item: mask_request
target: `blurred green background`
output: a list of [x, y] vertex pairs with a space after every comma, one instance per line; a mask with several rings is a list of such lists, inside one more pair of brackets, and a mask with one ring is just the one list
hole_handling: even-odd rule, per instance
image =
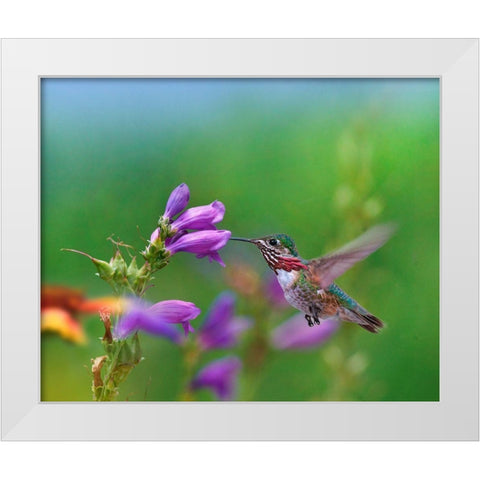
[[[253, 237], [280, 231], [293, 236], [302, 257], [312, 258], [344, 244], [377, 222], [394, 221], [400, 226], [396, 235], [377, 252], [340, 278], [337, 283], [388, 326], [378, 336], [346, 323], [326, 344], [308, 351], [270, 351], [251, 388], [249, 376], [240, 375], [239, 399], [268, 400], [435, 401], [439, 399], [439, 85], [436, 79], [42, 79], [41, 209], [42, 221], [42, 283], [82, 288], [90, 298], [110, 294], [109, 286], [94, 276], [94, 267], [86, 257], [59, 251], [64, 247], [77, 249], [108, 261], [113, 251], [106, 238], [112, 234], [140, 250], [163, 212], [170, 190], [184, 181], [191, 190], [190, 206], [207, 204], [218, 198], [226, 205], [225, 219], [218, 228], [231, 230], [234, 235]], [[169, 266], [156, 275], [155, 286], [146, 293], [149, 300], [181, 299], [194, 302], [205, 312], [218, 293], [228, 288], [225, 278], [238, 263], [249, 265], [262, 276], [268, 273], [264, 260], [253, 246], [231, 242], [220, 252], [227, 268], [183, 252], [174, 256]], [[91, 400], [90, 359], [103, 353], [98, 337], [103, 334], [103, 326], [95, 315], [82, 320], [90, 341], [81, 347], [52, 334], [42, 336], [42, 401]], [[119, 400], [177, 400], [183, 383], [181, 350], [166, 340], [141, 335], [145, 360], [137, 366], [121, 389]], [[275, 313], [272, 327], [296, 312], [291, 308]], [[250, 313], [248, 302], [239, 295], [238, 314]], [[202, 363], [226, 353], [220, 351], [208, 353]], [[196, 399], [207, 400], [215, 398], [205, 390]], [[200, 325], [203, 316], [192, 322]]]

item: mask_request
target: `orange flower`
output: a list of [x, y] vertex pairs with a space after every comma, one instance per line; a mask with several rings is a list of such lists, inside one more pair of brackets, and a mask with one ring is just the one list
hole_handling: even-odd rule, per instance
[[79, 320], [80, 314], [91, 314], [106, 310], [111, 313], [121, 313], [124, 301], [113, 297], [107, 297], [92, 299], [87, 299], [80, 290], [75, 289], [63, 286], [54, 286], [48, 285], [42, 287], [41, 296], [41, 332], [51, 331], [58, 334], [63, 338], [67, 340], [78, 344], [82, 344], [86, 343], [86, 338], [84, 330]]
[[81, 324], [67, 311], [60, 308], [48, 308], [46, 309], [42, 309], [41, 318], [41, 328], [42, 332], [49, 331], [57, 333], [63, 338], [72, 342], [80, 344], [86, 344], [86, 338], [84, 330]]

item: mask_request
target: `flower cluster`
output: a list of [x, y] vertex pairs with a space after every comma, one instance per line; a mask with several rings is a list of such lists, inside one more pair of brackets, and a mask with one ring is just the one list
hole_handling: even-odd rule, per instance
[[152, 232], [148, 248], [143, 254], [146, 260], [153, 264], [158, 263], [158, 257], [162, 261], [179, 252], [187, 252], [196, 254], [197, 258], [208, 257], [210, 261], [215, 261], [224, 266], [225, 265], [217, 251], [225, 246], [231, 235], [231, 231], [223, 230], [217, 230], [215, 225], [224, 219], [225, 208], [222, 202], [215, 201], [208, 205], [190, 208], [184, 211], [190, 199], [190, 193], [187, 184], [181, 184], [173, 190], [168, 200], [164, 214], [160, 217], [157, 228]]
[[[236, 347], [240, 334], [251, 327], [251, 320], [245, 317], [235, 315], [235, 296], [229, 292], [224, 292], [215, 299], [199, 328], [196, 336], [190, 344], [185, 345], [185, 337], [194, 330], [190, 322], [201, 313], [199, 308], [192, 303], [178, 300], [171, 300], [159, 302], [153, 305], [145, 301], [138, 299], [126, 301], [126, 308], [114, 328], [112, 338], [118, 340], [124, 340], [139, 331], [152, 335], [166, 338], [174, 343], [185, 346], [187, 352], [189, 351], [195, 363], [202, 352], [218, 349], [224, 349]], [[216, 360], [205, 365], [190, 382], [190, 389], [195, 390], [206, 388], [212, 390], [216, 397], [221, 400], [228, 400], [234, 398], [237, 376], [241, 368], [241, 361], [236, 357], [231, 355]], [[185, 336], [181, 334], [174, 324], [182, 325]]]
[[[195, 345], [198, 354], [215, 349], [225, 349], [235, 347], [241, 334], [251, 326], [251, 319], [235, 315], [235, 296], [229, 292], [224, 292], [217, 297], [212, 304], [201, 326], [199, 327]], [[239, 358], [233, 355], [229, 355], [212, 361], [199, 370], [190, 383], [190, 389], [197, 390], [205, 388], [211, 390], [219, 400], [230, 400], [235, 397], [236, 381], [242, 364]]]
[[164, 213], [159, 219], [156, 227], [150, 237], [147, 247], [141, 253], [145, 261], [144, 265], [139, 267], [134, 256], [129, 264], [120, 251], [120, 247], [131, 248], [122, 242], [116, 242], [110, 239], [116, 246], [116, 250], [109, 262], [95, 258], [88, 254], [77, 250], [69, 249], [64, 250], [81, 254], [89, 258], [94, 264], [97, 270], [97, 275], [111, 286], [118, 295], [126, 293], [141, 297], [145, 293], [149, 281], [153, 278], [153, 274], [167, 265], [171, 256], [179, 252], [186, 252], [193, 253], [199, 258], [208, 257], [211, 261], [215, 261], [224, 266], [218, 251], [225, 246], [231, 236], [231, 232], [227, 230], [217, 230], [215, 225], [222, 220], [225, 212], [225, 206], [219, 201], [215, 201], [208, 205], [191, 208], [182, 212], [188, 204], [190, 193], [187, 184], [181, 184], [173, 190], [169, 197]]
[[[193, 253], [199, 258], [206, 257], [224, 266], [218, 251], [225, 246], [231, 234], [228, 230], [217, 230], [216, 225], [223, 220], [225, 209], [223, 203], [217, 200], [208, 205], [198, 206], [185, 210], [190, 199], [189, 187], [183, 182], [170, 193], [163, 215], [159, 219], [146, 247], [141, 253], [145, 261], [141, 267], [137, 265], [136, 257], [127, 262], [120, 249], [132, 249], [128, 245], [110, 239], [117, 249], [109, 262], [97, 259], [86, 253], [75, 250], [69, 250], [86, 256], [94, 263], [99, 277], [110, 285], [121, 299], [121, 308], [106, 311], [100, 303], [96, 305], [105, 328], [105, 334], [102, 340], [106, 355], [92, 359], [93, 391], [95, 400], [113, 400], [118, 394], [118, 386], [142, 359], [138, 331], [166, 338], [175, 343], [184, 345], [187, 335], [195, 330], [190, 323], [200, 314], [200, 309], [193, 303], [180, 300], [167, 300], [151, 304], [141, 299], [155, 273], [167, 265], [171, 256], [179, 252]], [[198, 342], [198, 348], [204, 350], [233, 344], [237, 334], [247, 327], [245, 321], [235, 318], [230, 318], [233, 313], [233, 300], [227, 299], [220, 302], [221, 313], [213, 311], [202, 330]], [[74, 341], [83, 341], [82, 331], [72, 329], [76, 324], [62, 311], [50, 311], [42, 317], [42, 329], [63, 328], [62, 332], [67, 332]], [[179, 325], [183, 328], [184, 336], [175, 326]], [[113, 313], [120, 317], [112, 320]]]

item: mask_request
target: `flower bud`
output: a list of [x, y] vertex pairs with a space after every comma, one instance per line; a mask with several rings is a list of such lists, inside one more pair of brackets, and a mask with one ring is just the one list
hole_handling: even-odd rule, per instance
[[137, 260], [134, 256], [130, 264], [127, 269], [127, 278], [129, 282], [133, 285], [135, 281], [138, 277], [139, 271], [136, 261]]
[[127, 265], [121, 253], [117, 250], [114, 256], [111, 260], [110, 263], [114, 271], [113, 278], [116, 283], [120, 285], [124, 284], [127, 276]]
[[150, 243], [154, 243], [157, 242], [160, 237], [160, 229], [158, 226], [152, 233], [150, 237]]
[[172, 191], [167, 202], [166, 208], [163, 216], [170, 219], [179, 213], [187, 206], [190, 196], [189, 187], [184, 183], [182, 183]]

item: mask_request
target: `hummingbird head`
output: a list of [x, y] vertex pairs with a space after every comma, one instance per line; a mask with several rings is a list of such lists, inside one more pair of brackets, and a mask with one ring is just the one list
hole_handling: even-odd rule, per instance
[[288, 271], [304, 269], [306, 268], [299, 255], [294, 242], [292, 238], [285, 234], [275, 234], [267, 236], [253, 239], [249, 239], [236, 237], [231, 237], [231, 240], [243, 241], [255, 244], [260, 250], [270, 268], [276, 272], [278, 270], [284, 270]]

